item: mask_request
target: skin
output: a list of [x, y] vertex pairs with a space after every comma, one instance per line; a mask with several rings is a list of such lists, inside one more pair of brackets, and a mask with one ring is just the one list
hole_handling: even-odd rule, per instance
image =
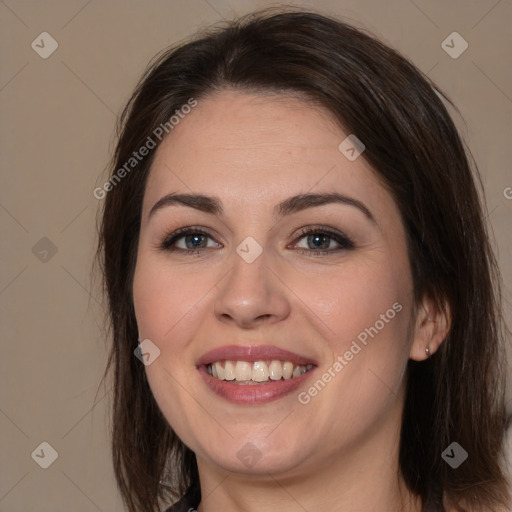
[[[347, 136], [327, 111], [293, 97], [224, 91], [204, 99], [177, 125], [157, 151], [145, 192], [133, 292], [140, 339], [150, 339], [160, 350], [160, 356], [145, 370], [158, 405], [176, 433], [197, 455], [203, 498], [199, 512], [268, 510], [293, 511], [313, 510], [354, 511], [420, 510], [420, 502], [405, 488], [398, 469], [399, 436], [408, 359], [424, 360], [426, 346], [433, 354], [447, 333], [449, 320], [426, 298], [413, 312], [411, 276], [402, 221], [394, 201], [362, 156], [351, 163], [337, 147]], [[397, 302], [403, 307], [306, 406], [298, 402], [297, 391], [274, 402], [255, 405], [235, 405], [214, 394], [205, 384], [196, 368], [197, 359], [211, 349], [227, 345], [274, 345], [314, 359], [318, 365], [300, 391], [307, 391], [362, 332]], [[280, 217], [273, 214], [274, 206], [297, 194], [335, 192], [364, 203], [374, 220], [355, 207], [347, 204], [324, 204]], [[170, 205], [149, 213], [155, 203], [168, 193], [193, 193], [216, 197], [223, 206], [222, 216], [204, 212], [188, 206]], [[185, 226], [199, 227], [210, 235], [202, 240], [207, 245], [194, 255], [161, 248], [161, 243], [169, 234]], [[353, 241], [355, 248], [340, 248], [334, 239], [327, 239], [328, 254], [321, 254], [298, 230], [320, 225], [345, 234]], [[235, 250], [250, 235], [264, 251], [253, 263], [246, 263]], [[249, 468], [236, 455], [248, 443], [254, 444], [262, 458]], [[176, 243], [184, 249], [185, 238]]]

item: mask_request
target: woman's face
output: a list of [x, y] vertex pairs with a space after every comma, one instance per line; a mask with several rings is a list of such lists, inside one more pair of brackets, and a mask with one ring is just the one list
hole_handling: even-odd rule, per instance
[[157, 151], [145, 192], [133, 293], [140, 338], [160, 353], [145, 370], [156, 401], [175, 432], [196, 454], [200, 465], [240, 472], [284, 474], [305, 474], [341, 458], [372, 457], [399, 429], [403, 399], [404, 375], [411, 348], [412, 285], [403, 226], [395, 203], [362, 157], [351, 146], [347, 136], [326, 112], [295, 98], [224, 91], [203, 100], [177, 125]]

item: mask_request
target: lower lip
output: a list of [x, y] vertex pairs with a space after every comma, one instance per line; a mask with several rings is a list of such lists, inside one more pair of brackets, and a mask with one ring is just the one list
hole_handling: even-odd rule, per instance
[[227, 381], [212, 377], [206, 370], [206, 366], [200, 366], [198, 369], [203, 379], [210, 389], [219, 396], [233, 403], [250, 405], [253, 404], [262, 404], [277, 400], [295, 391], [313, 373], [313, 369], [300, 376], [285, 380], [273, 381], [271, 380], [263, 383], [246, 385], [234, 383], [236, 381]]

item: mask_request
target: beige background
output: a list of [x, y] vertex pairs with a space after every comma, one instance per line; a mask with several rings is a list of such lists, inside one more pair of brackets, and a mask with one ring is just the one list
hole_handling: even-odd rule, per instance
[[[98, 387], [105, 363], [106, 345], [101, 328], [101, 300], [97, 287], [91, 287], [90, 271], [95, 241], [95, 216], [99, 203], [92, 191], [104, 181], [102, 177], [112, 146], [116, 117], [151, 57], [163, 48], [216, 21], [271, 4], [249, 0], [54, 1], [5, 0], [0, 2], [2, 59], [0, 77], [2, 187], [0, 193], [0, 222], [2, 230], [0, 290], [2, 341], [0, 404], [0, 511], [63, 511], [86, 512], [123, 510], [115, 487], [109, 455], [106, 416], [109, 392]], [[512, 4], [509, 0], [425, 1], [427, 0], [293, 2], [313, 7], [365, 27], [389, 44], [397, 48], [439, 84], [457, 104], [465, 122], [456, 114], [456, 120], [480, 167], [509, 303], [512, 289], [512, 196], [511, 149], [512, 79], [510, 63]], [[455, 30], [470, 44], [461, 56], [453, 60], [440, 45]], [[59, 454], [49, 469], [42, 469], [30, 455], [43, 442], [48, 442]], [[58, 49], [44, 60], [30, 45], [43, 32], [47, 32], [58, 42]]]

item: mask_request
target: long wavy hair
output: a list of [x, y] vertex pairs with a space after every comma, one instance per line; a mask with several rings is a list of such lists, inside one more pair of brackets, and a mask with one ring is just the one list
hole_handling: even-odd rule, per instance
[[[501, 317], [499, 276], [486, 231], [479, 176], [440, 97], [450, 102], [440, 89], [399, 53], [358, 28], [318, 13], [286, 9], [261, 11], [209, 29], [161, 54], [148, 68], [120, 117], [117, 144], [110, 171], [110, 183], [101, 189], [104, 196], [98, 251], [108, 303], [108, 317], [113, 341], [105, 374], [113, 379], [111, 442], [114, 469], [119, 489], [130, 512], [153, 512], [183, 495], [187, 488], [200, 486], [195, 454], [181, 442], [162, 414], [150, 391], [144, 367], [134, 354], [138, 338], [132, 291], [144, 190], [152, 161], [159, 144], [154, 131], [165, 124], [172, 135], [169, 119], [193, 98], [198, 102], [222, 89], [291, 94], [328, 109], [347, 133], [356, 133], [366, 146], [363, 156], [393, 196], [405, 226], [416, 304], [427, 295], [441, 308], [448, 306], [452, 316], [450, 333], [433, 357], [421, 363], [409, 361], [399, 457], [401, 474], [410, 490], [421, 497], [424, 511], [443, 511], [445, 506], [475, 510], [496, 510], [510, 505], [502, 458], [506, 417], [504, 403], [504, 351], [505, 330]], [[454, 471], [440, 455], [455, 440], [470, 454], [467, 460]], [[156, 145], [132, 167], [125, 166], [151, 135]]]

